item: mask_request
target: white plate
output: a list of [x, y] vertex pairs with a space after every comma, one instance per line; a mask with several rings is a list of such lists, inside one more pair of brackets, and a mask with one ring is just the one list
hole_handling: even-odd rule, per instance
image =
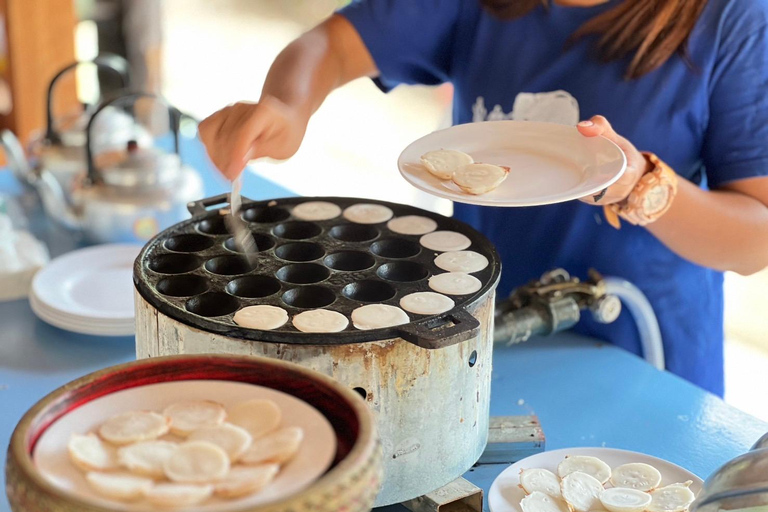
[[116, 245], [102, 245], [74, 251], [53, 260], [35, 275], [32, 286], [32, 291], [40, 304], [50, 311], [55, 311], [81, 321], [102, 321], [127, 322], [134, 318], [132, 270], [134, 261], [142, 246], [114, 244]]
[[526, 458], [508, 467], [496, 478], [491, 487], [488, 496], [488, 502], [491, 512], [523, 512], [518, 503], [525, 497], [525, 493], [519, 486], [519, 473], [521, 469], [544, 468], [556, 473], [557, 466], [568, 455], [584, 455], [597, 457], [613, 468], [623, 464], [639, 462], [651, 465], [660, 471], [662, 478], [662, 486], [689, 481], [693, 482], [690, 488], [697, 496], [701, 490], [704, 483], [701, 479], [689, 471], [668, 461], [640, 453], [610, 448], [570, 448], [543, 452]]
[[126, 322], [100, 322], [81, 320], [64, 315], [57, 314], [57, 312], [49, 310], [35, 298], [34, 294], [30, 294], [29, 298], [31, 309], [39, 319], [51, 325], [74, 333], [102, 336], [129, 336], [135, 334], [135, 323], [132, 319]]
[[37, 314], [50, 318], [75, 325], [90, 325], [111, 328], [123, 328], [135, 324], [133, 319], [117, 321], [109, 320], [91, 320], [61, 313], [60, 311], [52, 310], [42, 303], [33, 294], [29, 296], [30, 304]]
[[30, 304], [38, 313], [61, 321], [79, 325], [95, 325], [107, 327], [123, 327], [134, 324], [134, 319], [115, 320], [113, 319], [90, 319], [72, 315], [50, 308], [40, 301], [33, 293], [29, 297]]
[[283, 426], [297, 426], [303, 428], [305, 436], [297, 455], [281, 469], [275, 480], [261, 492], [248, 497], [232, 500], [210, 499], [203, 505], [184, 508], [185, 512], [196, 511], [225, 511], [248, 507], [252, 508], [293, 494], [307, 487], [326, 471], [334, 459], [336, 450], [336, 435], [328, 420], [317, 410], [305, 402], [285, 393], [268, 388], [249, 384], [225, 381], [197, 380], [160, 383], [119, 391], [86, 403], [59, 419], [45, 431], [35, 446], [33, 459], [40, 472], [55, 485], [67, 491], [79, 494], [90, 502], [118, 510], [153, 510], [146, 502], [126, 504], [101, 498], [90, 489], [82, 473], [71, 463], [67, 453], [67, 444], [72, 433], [84, 434], [96, 429], [101, 422], [116, 414], [132, 410], [149, 410], [160, 411], [173, 402], [192, 399], [214, 400], [228, 408], [242, 401], [257, 398], [271, 399], [279, 406], [283, 414]]
[[[522, 207], [563, 202], [596, 194], [619, 179], [626, 167], [626, 157], [618, 146], [603, 137], [588, 138], [580, 134], [575, 127], [557, 124], [520, 121], [492, 121], [458, 125], [432, 133], [410, 144], [399, 157], [398, 166], [403, 177], [416, 188], [436, 196], [463, 203], [492, 206]], [[510, 167], [508, 178], [496, 189], [483, 195], [470, 195], [458, 188], [453, 182], [441, 180], [429, 173], [420, 162], [420, 157], [427, 152], [439, 149], [449, 149], [462, 151], [471, 155], [475, 161]]]

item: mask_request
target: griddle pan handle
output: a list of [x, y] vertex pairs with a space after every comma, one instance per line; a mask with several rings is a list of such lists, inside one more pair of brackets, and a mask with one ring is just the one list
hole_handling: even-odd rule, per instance
[[205, 214], [212, 206], [229, 204], [229, 193], [224, 193], [218, 195], [191, 202], [187, 204], [188, 211], [194, 216]]
[[460, 343], [477, 336], [480, 330], [480, 324], [477, 319], [465, 310], [461, 310], [443, 315], [421, 324], [407, 324], [398, 328], [400, 337], [420, 347], [427, 349], [433, 349], [442, 348]]

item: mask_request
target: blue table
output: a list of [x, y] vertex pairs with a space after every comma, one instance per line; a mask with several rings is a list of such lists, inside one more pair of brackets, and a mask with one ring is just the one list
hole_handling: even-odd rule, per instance
[[[500, 416], [536, 413], [547, 436], [547, 449], [583, 446], [604, 446], [639, 451], [669, 460], [705, 477], [724, 462], [743, 452], [768, 429], [768, 424], [730, 407], [721, 400], [670, 374], [656, 370], [637, 357], [614, 347], [566, 333], [544, 340], [534, 340], [513, 347], [497, 347], [494, 356], [491, 414]], [[12, 431], [19, 419], [35, 402], [54, 389], [82, 375], [135, 358], [133, 337], [107, 338], [73, 334], [50, 326], [36, 319], [26, 301], [0, 302], [0, 446], [7, 446]], [[225, 192], [228, 186], [209, 166], [198, 144], [188, 141], [182, 154], [203, 173], [208, 195]], [[37, 215], [32, 217], [32, 230], [48, 243], [54, 256], [77, 247], [79, 242], [45, 222]], [[256, 199], [289, 196], [290, 192], [254, 176], [245, 179], [244, 195]], [[471, 471], [465, 477], [486, 490], [504, 466], [486, 464]], [[7, 172], [0, 172], [0, 193], [22, 193]], [[4, 495], [0, 499], [0, 512], [9, 512], [9, 507]], [[398, 506], [381, 509], [390, 512], [405, 510]], [[0, 478], [0, 488], [4, 488], [4, 473]]]

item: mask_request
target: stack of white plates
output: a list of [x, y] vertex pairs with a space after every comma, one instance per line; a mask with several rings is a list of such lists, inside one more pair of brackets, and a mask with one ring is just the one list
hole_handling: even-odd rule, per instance
[[105, 336], [126, 336], [135, 334], [132, 272], [133, 262], [141, 250], [140, 246], [111, 244], [92, 247], [71, 252], [53, 260], [35, 275], [30, 296], [30, 303], [33, 311], [40, 319], [59, 328], [78, 333]]

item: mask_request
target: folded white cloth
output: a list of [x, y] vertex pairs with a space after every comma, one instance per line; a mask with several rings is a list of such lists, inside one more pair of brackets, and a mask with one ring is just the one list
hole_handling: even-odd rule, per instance
[[[11, 217], [4, 208], [0, 209], [0, 300], [12, 300], [27, 297], [34, 274], [49, 261], [50, 257], [46, 246], [27, 231], [15, 230]], [[0, 207], [2, 207], [4, 200], [0, 196]]]

